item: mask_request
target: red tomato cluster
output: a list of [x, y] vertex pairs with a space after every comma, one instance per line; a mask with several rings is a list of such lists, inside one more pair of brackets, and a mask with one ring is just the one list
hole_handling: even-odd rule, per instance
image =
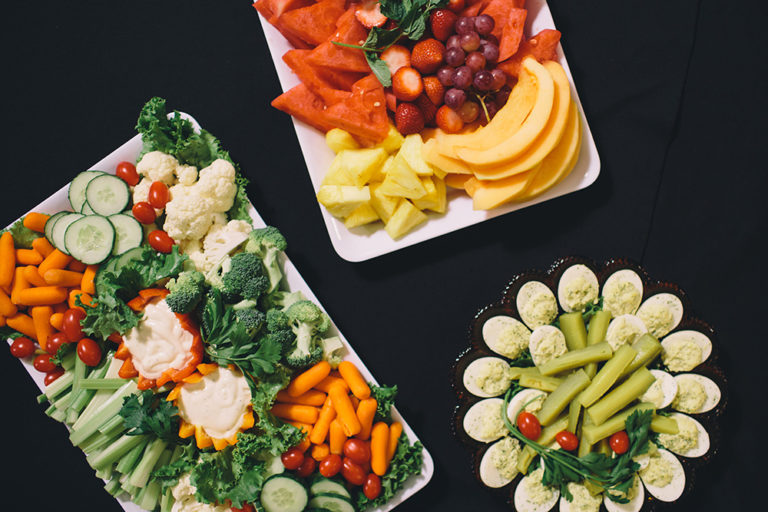
[[[136, 202], [132, 207], [132, 214], [136, 220], [145, 225], [153, 224], [157, 218], [156, 210], [163, 210], [170, 200], [170, 191], [167, 185], [160, 181], [154, 181], [150, 186], [147, 201]], [[157, 229], [147, 235], [148, 244], [157, 251], [163, 253], [170, 253], [175, 242], [165, 231]], [[134, 165], [129, 162], [122, 162], [117, 165], [116, 175], [123, 180], [130, 186], [134, 186], [139, 183], [140, 178]]]
[[371, 500], [376, 499], [381, 493], [382, 486], [380, 477], [371, 471], [370, 465], [371, 453], [369, 442], [350, 437], [344, 444], [342, 454], [331, 453], [324, 456], [319, 462], [310, 455], [305, 453], [300, 446], [293, 447], [281, 455], [281, 460], [286, 469], [294, 471], [297, 476], [304, 478], [311, 476], [316, 470], [324, 477], [331, 478], [339, 474], [352, 486], [361, 487], [364, 495]]

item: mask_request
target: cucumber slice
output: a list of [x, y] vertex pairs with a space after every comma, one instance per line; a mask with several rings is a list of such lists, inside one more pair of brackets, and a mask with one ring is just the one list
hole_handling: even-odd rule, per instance
[[96, 170], [88, 170], [80, 173], [71, 181], [68, 190], [68, 198], [73, 211], [77, 212], [81, 211], [86, 200], [85, 195], [87, 186], [91, 180], [99, 176], [107, 174], [105, 172]]
[[307, 505], [308, 499], [308, 493], [304, 485], [296, 479], [290, 476], [280, 474], [269, 477], [263, 485], [260, 497], [261, 502], [265, 512], [302, 512]]
[[83, 205], [80, 212], [86, 215], [96, 214], [90, 206], [87, 200], [86, 200]]
[[327, 493], [323, 493], [315, 496], [310, 500], [309, 505], [311, 507], [325, 509], [332, 512], [355, 512], [355, 509], [351, 502], [351, 500], [340, 495]]
[[115, 261], [113, 268], [114, 271], [118, 271], [128, 263], [135, 260], [140, 260], [143, 252], [142, 247], [138, 247], [133, 249], [128, 250], [121, 254]]
[[50, 240], [52, 245], [57, 249], [66, 254], [70, 254], [66, 247], [65, 238], [65, 234], [69, 226], [74, 222], [84, 217], [84, 215], [79, 213], [73, 213], [69, 212], [57, 220], [51, 231], [52, 239]]
[[324, 494], [330, 494], [339, 495], [351, 499], [351, 496], [349, 492], [343, 484], [337, 481], [323, 477], [319, 477], [310, 485], [310, 493], [314, 496]]
[[44, 235], [47, 240], [53, 245], [52, 231], [55, 224], [60, 218], [72, 212], [63, 211], [54, 214], [47, 220], [44, 229]]
[[101, 293], [100, 292], [100, 283], [103, 278], [104, 272], [114, 272], [116, 261], [117, 263], [117, 258], [113, 257], [106, 262], [100, 266], [94, 279], [94, 285], [96, 289], [97, 294]]
[[133, 217], [123, 213], [111, 215], [108, 218], [113, 225], [116, 232], [116, 238], [113, 250], [113, 255], [118, 255], [140, 246], [143, 240], [144, 234], [141, 224]]
[[103, 174], [92, 179], [87, 185], [85, 192], [85, 198], [93, 211], [97, 214], [107, 216], [119, 213], [126, 209], [130, 201], [131, 197], [130, 189], [125, 181], [115, 176], [107, 174]]
[[67, 227], [64, 238], [65, 245], [71, 256], [85, 264], [89, 265], [102, 263], [111, 255], [115, 240], [115, 229], [110, 221], [105, 217], [97, 215], [88, 215], [76, 220]]

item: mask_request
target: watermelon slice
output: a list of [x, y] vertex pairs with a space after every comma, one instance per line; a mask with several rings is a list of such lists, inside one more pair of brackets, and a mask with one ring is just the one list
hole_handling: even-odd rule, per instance
[[339, 90], [338, 86], [327, 78], [332, 73], [328, 70], [324, 70], [307, 62], [306, 57], [312, 50], [304, 50], [294, 49], [287, 52], [283, 55], [283, 59], [304, 85], [314, 94], [322, 99], [324, 103], [330, 105], [346, 99], [351, 93], [346, 90]]
[[499, 61], [503, 61], [514, 55], [518, 50], [520, 44], [523, 38], [523, 34], [527, 13], [527, 9], [514, 8], [509, 11], [505, 25], [502, 29], [499, 47]]
[[388, 136], [390, 122], [388, 117], [384, 89], [378, 80], [372, 73], [355, 83], [352, 88], [351, 96], [345, 100], [328, 107], [325, 112], [325, 118], [336, 126], [345, 130], [354, 135], [366, 140], [379, 141], [383, 140]]
[[521, 64], [523, 59], [528, 56], [532, 56], [540, 62], [548, 60], [557, 60], [557, 47], [560, 40], [561, 33], [553, 29], [545, 29], [529, 39], [522, 42], [518, 51], [514, 56], [498, 64], [497, 67], [501, 69], [510, 77], [517, 77], [519, 73]]
[[279, 19], [283, 28], [312, 46], [316, 46], [330, 38], [335, 34], [337, 20], [345, 13], [345, 0], [322, 0], [314, 4], [285, 12]]
[[365, 73], [369, 73], [370, 69], [365, 58], [362, 50], [340, 46], [332, 43], [334, 41], [354, 45], [362, 45], [368, 37], [368, 30], [355, 18], [355, 8], [353, 4], [337, 21], [337, 30], [336, 34], [316, 47], [307, 59], [313, 64], [343, 71], [349, 71]]
[[276, 19], [282, 17], [285, 13], [295, 9], [302, 8], [313, 4], [314, 0], [266, 0], [267, 3], [272, 14]]
[[300, 83], [279, 96], [272, 101], [271, 105], [276, 108], [313, 127], [325, 133], [335, 126], [330, 121], [326, 118], [325, 111], [326, 107], [322, 99], [311, 92], [304, 83]]

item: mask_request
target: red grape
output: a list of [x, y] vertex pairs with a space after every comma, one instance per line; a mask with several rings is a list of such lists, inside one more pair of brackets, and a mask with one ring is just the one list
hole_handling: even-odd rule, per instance
[[448, 38], [445, 44], [446, 48], [446, 49], [451, 48], [460, 48], [460, 36], [456, 34], [454, 34]]
[[486, 64], [486, 59], [482, 53], [476, 51], [470, 53], [466, 58], [466, 64], [472, 71], [476, 72], [484, 68]]
[[461, 89], [465, 89], [469, 88], [472, 82], [472, 76], [473, 74], [470, 68], [466, 66], [461, 66], [454, 71], [452, 79], [454, 86]]
[[502, 87], [496, 94], [495, 103], [501, 108], [506, 104], [510, 94], [511, 90], [507, 87]]
[[495, 24], [494, 19], [490, 15], [486, 14], [481, 14], [475, 18], [474, 23], [475, 30], [481, 35], [485, 35], [489, 34], [493, 31]]
[[480, 39], [479, 35], [475, 32], [469, 32], [461, 35], [461, 40], [460, 44], [462, 49], [467, 52], [471, 52], [477, 50], [480, 46]]
[[502, 69], [496, 68], [491, 71], [492, 77], [493, 79], [491, 83], [490, 89], [496, 91], [501, 89], [506, 83], [506, 75]]
[[475, 28], [474, 23], [474, 19], [471, 17], [467, 17], [463, 16], [458, 18], [456, 22], [455, 27], [456, 33], [460, 35], [470, 33], [468, 32], [473, 32]]
[[491, 89], [491, 85], [493, 81], [493, 75], [490, 71], [482, 69], [484, 70], [480, 70], [474, 75], [473, 84], [477, 90], [482, 91], [487, 91]]
[[484, 43], [486, 44], [482, 44], [480, 50], [487, 62], [494, 63], [498, 60], [499, 56], [499, 47], [489, 42]]
[[465, 124], [474, 122], [480, 114], [480, 107], [476, 102], [472, 101], [465, 101], [461, 107], [457, 111], [459, 116]]
[[437, 71], [436, 75], [441, 84], [446, 87], [449, 87], [453, 85], [453, 81], [452, 79], [454, 71], [452, 67], [448, 66], [444, 66]]
[[460, 89], [455, 88], [451, 88], [446, 91], [444, 99], [444, 103], [449, 107], [455, 110], [457, 110], [463, 105], [467, 98], [466, 92]]
[[492, 34], [487, 34], [482, 38], [481, 43], [482, 44], [489, 43], [494, 45], [498, 47], [499, 45], [499, 41], [497, 37]]
[[457, 67], [462, 65], [465, 61], [465, 52], [460, 48], [451, 48], [446, 51], [444, 57], [446, 64], [453, 67]]

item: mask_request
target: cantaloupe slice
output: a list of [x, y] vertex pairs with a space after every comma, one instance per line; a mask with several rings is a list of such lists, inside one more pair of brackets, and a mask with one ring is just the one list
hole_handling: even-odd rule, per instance
[[471, 196], [473, 199], [473, 208], [476, 210], [489, 210], [497, 207], [517, 199], [527, 188], [532, 179], [536, 176], [540, 166], [537, 166], [532, 169], [500, 180], [479, 180], [476, 178], [471, 178], [465, 185], [465, 190], [471, 189]]
[[434, 167], [450, 174], [462, 174], [471, 175], [472, 171], [467, 164], [460, 160], [445, 155], [438, 150], [438, 140], [433, 138], [426, 141], [422, 149], [422, 155], [425, 161]]
[[473, 176], [469, 174], [447, 174], [444, 179], [446, 186], [451, 188], [458, 189], [465, 189], [465, 183], [469, 180], [473, 178]]
[[570, 85], [566, 74], [561, 65], [553, 61], [548, 61], [543, 64], [552, 76], [555, 84], [555, 93], [552, 113], [546, 125], [533, 144], [518, 157], [501, 165], [487, 166], [472, 166], [476, 178], [485, 180], [502, 179], [530, 169], [540, 163], [552, 150], [559, 142], [565, 129], [568, 120], [571, 101]]

